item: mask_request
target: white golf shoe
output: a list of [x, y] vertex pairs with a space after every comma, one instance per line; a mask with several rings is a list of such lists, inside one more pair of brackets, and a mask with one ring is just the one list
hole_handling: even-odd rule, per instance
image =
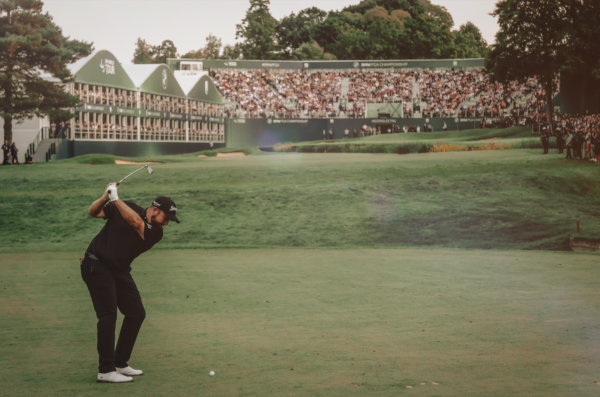
[[143, 375], [143, 371], [134, 369], [129, 366], [128, 367], [122, 368], [116, 368], [116, 371], [121, 374], [127, 376], [131, 377], [132, 376], [139, 376]]
[[124, 383], [133, 382], [133, 378], [128, 376], [125, 376], [118, 372], [114, 371], [113, 372], [105, 373], [98, 373], [97, 379], [97, 383]]

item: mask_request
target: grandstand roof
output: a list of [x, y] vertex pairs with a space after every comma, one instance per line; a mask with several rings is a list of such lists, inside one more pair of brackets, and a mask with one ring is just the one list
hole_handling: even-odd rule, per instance
[[145, 93], [185, 98], [185, 94], [169, 67], [163, 64], [147, 64], [143, 65], [127, 65], [124, 67], [136, 86], [141, 91]]
[[113, 54], [105, 50], [99, 50], [87, 57], [83, 58], [68, 66], [71, 72], [75, 77], [75, 82], [87, 84], [98, 85], [124, 89], [131, 90], [136, 90], [136, 87], [127, 73]]
[[191, 99], [210, 103], [219, 104], [223, 103], [219, 93], [211, 78], [205, 72], [201, 75], [176, 75], [175, 77], [184, 91], [187, 97]]

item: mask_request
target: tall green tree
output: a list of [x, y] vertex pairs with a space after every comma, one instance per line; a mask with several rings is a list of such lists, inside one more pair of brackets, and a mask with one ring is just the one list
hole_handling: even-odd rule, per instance
[[[291, 55], [304, 44], [309, 45], [315, 40], [315, 28], [323, 22], [327, 16], [326, 12], [315, 7], [311, 7], [300, 11], [297, 15], [293, 13], [281, 20], [275, 30], [276, 40], [281, 50], [282, 57], [291, 59], [298, 55]], [[310, 50], [307, 46], [303, 51]]]
[[585, 114], [588, 109], [587, 101], [589, 92], [589, 87], [593, 87], [593, 81], [600, 78], [600, 3], [596, 0], [567, 0], [566, 5], [568, 20], [568, 24], [566, 37], [568, 42], [564, 70], [573, 76], [578, 76], [581, 84], [579, 88], [580, 97], [579, 106], [579, 113]]
[[222, 45], [222, 40], [219, 38], [211, 34], [209, 34], [206, 39], [206, 43], [204, 49], [205, 59], [219, 59], [221, 51]]
[[236, 24], [236, 39], [242, 39], [240, 46], [241, 52], [244, 59], [277, 59], [278, 55], [275, 40], [275, 33], [278, 23], [276, 19], [271, 15], [269, 10], [270, 0], [250, 0], [250, 6], [246, 13], [245, 17], [240, 24]]
[[381, 59], [400, 58], [404, 59], [435, 58], [453, 58], [456, 52], [452, 30], [454, 23], [451, 15], [444, 7], [432, 4], [430, 0], [363, 0], [359, 4], [347, 7], [340, 12], [330, 12], [325, 20], [312, 29], [312, 38], [326, 51], [341, 59]]
[[233, 60], [237, 60], [241, 58], [241, 51], [239, 43], [234, 44], [236, 45], [232, 45], [226, 44], [223, 48], [222, 54], [220, 58], [222, 59]]
[[503, 83], [507, 83], [514, 80], [524, 82], [529, 76], [537, 76], [545, 91], [547, 121], [551, 124], [553, 113], [552, 96], [557, 86], [555, 77], [565, 62], [566, 49], [568, 45], [567, 36], [568, 21], [567, 12], [567, 0], [501, 0], [496, 3], [496, 7], [492, 15], [498, 18], [500, 29], [496, 35], [496, 44], [492, 45], [491, 50], [486, 60], [486, 68], [493, 80]]
[[[67, 65], [89, 55], [92, 50], [92, 44], [70, 39], [62, 35], [62, 30], [54, 23], [51, 15], [42, 13], [43, 2], [38, 0], [0, 0], [0, 115], [4, 120], [4, 139], [12, 142], [13, 134], [12, 125], [37, 116], [43, 116], [51, 113], [68, 119], [71, 115], [69, 111], [59, 111], [58, 109], [75, 107], [80, 100], [64, 91], [63, 85], [74, 81]], [[58, 82], [52, 82], [40, 77], [43, 72], [53, 77]]]
[[176, 58], [178, 57], [177, 53], [177, 49], [174, 44], [172, 40], [164, 40], [160, 45], [151, 47], [150, 53], [153, 63], [167, 63], [167, 58]]
[[154, 63], [150, 54], [152, 47], [144, 40], [139, 37], [135, 45], [134, 56], [132, 62], [135, 64], [145, 64]]
[[486, 41], [483, 37], [478, 27], [471, 22], [467, 22], [466, 24], [461, 25], [459, 29], [453, 32], [454, 38], [455, 57], [460, 58], [481, 58], [485, 57], [488, 51], [488, 45]]
[[210, 32], [206, 39], [206, 43], [204, 47], [197, 50], [193, 50], [186, 53], [181, 58], [198, 59], [219, 59], [221, 51], [222, 45], [222, 40], [211, 33]]
[[298, 49], [294, 50], [292, 53], [291, 59], [296, 60], [334, 60], [338, 59], [331, 54], [325, 53], [323, 49], [319, 44], [314, 41], [308, 43], [304, 43], [300, 45]]

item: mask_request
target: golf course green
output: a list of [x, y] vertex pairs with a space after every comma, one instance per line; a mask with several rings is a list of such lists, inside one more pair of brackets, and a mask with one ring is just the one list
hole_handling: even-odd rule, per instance
[[[87, 215], [87, 209], [110, 182], [117, 181], [140, 165], [114, 165], [114, 156], [92, 155], [56, 162], [0, 168], [0, 390], [0, 396], [85, 396], [108, 395], [149, 396], [511, 396], [596, 396], [600, 390], [600, 304], [598, 254], [570, 252], [570, 236], [600, 238], [598, 199], [600, 193], [599, 168], [584, 160], [566, 160], [555, 151], [543, 156], [541, 150], [515, 149], [413, 154], [325, 153], [264, 153], [256, 149], [231, 150], [248, 155], [233, 157], [196, 157], [201, 153], [130, 160], [153, 160], [154, 174], [138, 173], [119, 186], [119, 197], [146, 206], [158, 195], [169, 195], [177, 204], [180, 223], [165, 227], [163, 241], [133, 262], [133, 274], [148, 313], [129, 364], [145, 371], [133, 384], [97, 384], [96, 317], [77, 262], [104, 222]], [[499, 143], [529, 138], [510, 132], [496, 131]], [[466, 134], [447, 143], [474, 142], [492, 137]], [[386, 136], [359, 138], [366, 142]]]

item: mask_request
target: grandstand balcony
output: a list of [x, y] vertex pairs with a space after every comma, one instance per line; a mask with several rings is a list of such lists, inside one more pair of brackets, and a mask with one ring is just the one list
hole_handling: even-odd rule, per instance
[[99, 51], [77, 62], [70, 67], [76, 81], [71, 86], [71, 93], [78, 97], [82, 103], [75, 109], [76, 118], [71, 121], [73, 128], [70, 138], [74, 140], [196, 142], [224, 142], [224, 106], [213, 83], [205, 73], [189, 76], [174, 76], [172, 71], [165, 65], [121, 65], [109, 51]]

